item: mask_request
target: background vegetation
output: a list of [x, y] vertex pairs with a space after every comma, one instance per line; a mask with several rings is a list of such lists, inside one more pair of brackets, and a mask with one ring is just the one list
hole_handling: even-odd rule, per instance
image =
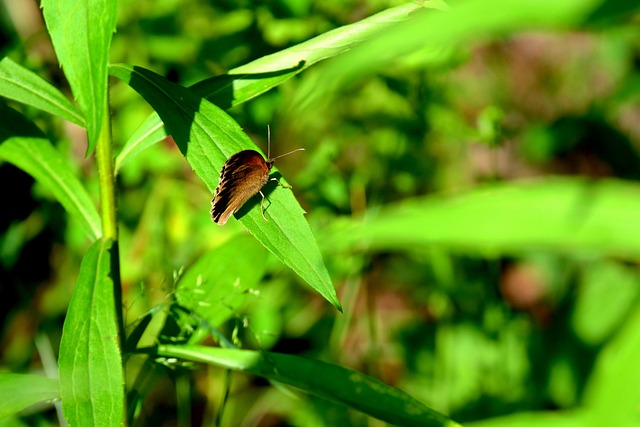
[[[133, 425], [385, 425], [367, 414], [399, 425], [423, 425], [378, 393], [354, 402], [345, 400], [348, 373], [331, 369], [350, 368], [403, 391], [432, 410], [422, 418], [424, 425], [447, 424], [436, 412], [466, 425], [636, 425], [640, 420], [640, 320], [638, 260], [640, 253], [640, 35], [636, 5], [624, 1], [502, 2], [487, 0], [418, 4], [393, 1], [124, 1], [119, 2], [109, 62], [151, 69], [168, 80], [123, 65], [112, 66], [108, 102], [115, 158], [124, 334], [122, 349], [127, 399], [125, 418]], [[17, 72], [3, 59], [2, 108], [0, 254], [0, 371], [56, 378], [60, 369], [63, 405], [65, 366], [61, 333], [90, 314], [91, 297], [72, 296], [83, 275], [82, 265], [111, 272], [112, 243], [93, 244], [102, 232], [77, 219], [92, 216], [72, 213], [52, 187], [17, 160], [11, 138], [34, 123], [90, 196], [77, 206], [98, 205], [103, 189], [95, 162], [91, 117], [72, 108], [63, 121], [41, 106], [18, 102], [9, 89]], [[278, 160], [277, 167], [293, 190], [270, 189], [271, 215], [298, 209], [290, 195], [299, 201], [325, 263], [307, 268], [277, 243], [266, 243], [277, 218], [263, 225], [257, 201], [243, 218], [220, 227], [210, 222], [208, 210], [221, 161], [236, 150], [235, 142], [215, 139], [214, 163], [198, 167], [174, 130], [187, 132], [191, 151], [200, 137], [181, 123], [181, 104], [228, 126], [219, 110], [196, 109], [204, 95], [230, 115], [264, 152], [269, 123], [273, 156], [303, 146], [306, 151]], [[73, 100], [73, 95], [55, 51], [38, 2], [5, 0], [2, 4], [2, 56], [39, 75]], [[5, 407], [0, 425], [55, 425], [62, 421], [59, 408], [42, 402], [16, 414], [21, 405]], [[0, 377], [2, 401], [26, 389], [31, 404], [59, 397], [58, 384], [41, 383], [42, 398], [27, 377]], [[142, 144], [138, 128], [155, 109], [173, 136]], [[265, 367], [233, 352], [212, 354], [194, 344], [269, 351]], [[344, 314], [331, 305], [333, 291], [308, 278], [326, 271], [336, 289]], [[252, 76], [237, 80], [230, 94], [220, 89], [226, 80], [205, 80], [228, 73]], [[94, 295], [111, 323], [110, 295]], [[255, 75], [279, 62], [290, 73]], [[328, 32], [373, 17], [352, 31]], [[300, 239], [303, 257], [317, 244]], [[387, 16], [397, 5], [410, 14]], [[168, 99], [150, 99], [157, 87]]]

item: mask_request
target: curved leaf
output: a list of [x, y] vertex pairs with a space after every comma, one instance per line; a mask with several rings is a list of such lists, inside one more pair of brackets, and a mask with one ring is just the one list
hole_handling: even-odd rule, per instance
[[0, 103], [0, 158], [9, 162], [25, 171], [41, 184], [50, 190], [71, 216], [80, 223], [91, 240], [97, 239], [101, 234], [100, 218], [93, 202], [69, 164], [33, 124], [28, 121], [16, 111]]
[[[275, 87], [314, 64], [347, 51], [359, 43], [382, 31], [393, 24], [406, 19], [414, 12], [425, 7], [415, 3], [411, 3], [389, 9], [355, 23], [335, 29], [312, 39], [276, 53], [263, 57], [231, 70], [225, 75], [217, 76], [200, 82], [190, 87], [196, 95], [206, 98], [221, 108], [226, 109], [251, 99]], [[128, 140], [116, 159], [116, 172], [129, 157], [135, 155], [164, 138], [166, 134], [163, 129], [163, 124], [154, 112]]]
[[63, 118], [80, 126], [85, 126], [84, 119], [73, 103], [62, 94], [59, 90], [36, 74], [16, 63], [6, 57], [0, 60], [0, 95], [8, 98], [37, 108]]
[[202, 362], [230, 369], [248, 372], [265, 378], [292, 386], [314, 395], [349, 406], [381, 420], [400, 426], [440, 426], [455, 427], [457, 423], [423, 404], [402, 391], [387, 385], [373, 378], [356, 371], [328, 363], [306, 358], [278, 353], [225, 349], [202, 346], [187, 346], [163, 345], [158, 347], [157, 354], [166, 357], [175, 357], [197, 362]]
[[640, 305], [636, 302], [635, 306], [628, 316], [627, 320], [614, 339], [610, 341], [598, 357], [593, 374], [588, 383], [585, 391], [584, 404], [590, 411], [592, 425], [635, 425], [638, 420], [637, 408], [640, 403], [640, 391], [637, 386], [637, 380], [640, 376], [640, 366], [638, 362], [638, 354], [640, 354]]
[[42, 0], [44, 18], [58, 58], [80, 108], [86, 120], [89, 145], [86, 153], [91, 153], [97, 143], [104, 117], [107, 113], [108, 63], [112, 34], [115, 29], [117, 6], [117, 0]]
[[446, 12], [414, 13], [411, 18], [388, 28], [388, 30], [355, 47], [348, 53], [321, 65], [322, 69], [303, 81], [296, 93], [294, 104], [317, 107], [316, 103], [319, 99], [326, 103], [330, 94], [343, 84], [377, 72], [407, 54], [418, 52], [425, 52], [425, 58], [438, 58], [437, 52], [478, 39], [511, 32], [537, 28], [569, 28], [585, 21], [589, 15], [602, 1], [598, 0], [568, 0], [560, 2], [541, 2], [528, 0], [513, 0], [506, 8], [502, 0], [468, 0], [458, 2]]
[[465, 194], [450, 197], [434, 196], [411, 200], [387, 207], [360, 223], [352, 222], [344, 223], [335, 230], [334, 235], [347, 238], [328, 243], [333, 246], [346, 244], [377, 249], [409, 250], [430, 245], [440, 245], [459, 250], [499, 253], [511, 253], [541, 248], [559, 251], [586, 251], [637, 259], [640, 254], [640, 222], [636, 220], [640, 215], [640, 185], [618, 180], [591, 181], [574, 178], [557, 178], [521, 183], [490, 185]]
[[113, 242], [98, 240], [89, 249], [83, 258], [77, 283], [64, 324], [60, 347], [59, 367], [61, 394], [64, 414], [69, 424], [75, 426], [122, 425], [124, 417], [124, 377], [120, 352], [114, 293], [112, 254]]
[[37, 403], [51, 401], [60, 398], [60, 389], [58, 380], [37, 375], [17, 374], [0, 373], [0, 419], [7, 417]]
[[590, 424], [591, 419], [588, 411], [582, 410], [571, 410], [559, 411], [520, 412], [512, 414], [473, 422], [465, 423], [465, 427], [583, 427]]
[[[212, 192], [216, 188], [220, 171], [227, 158], [243, 149], [258, 149], [230, 116], [207, 100], [196, 96], [188, 89], [172, 83], [151, 71], [140, 68], [119, 65], [113, 67], [114, 74], [125, 81], [145, 98], [159, 114], [185, 157], [198, 176], [203, 180]], [[257, 240], [337, 308], [341, 307], [314, 237], [304, 217], [304, 213], [291, 190], [278, 187], [273, 181], [262, 190], [270, 198], [265, 214], [269, 218], [266, 222], [262, 217], [258, 203], [251, 204], [251, 200], [235, 215], [257, 239]]]

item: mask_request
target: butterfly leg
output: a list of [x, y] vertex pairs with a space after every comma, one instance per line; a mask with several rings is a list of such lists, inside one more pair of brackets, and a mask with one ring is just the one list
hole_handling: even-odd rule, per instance
[[264, 220], [268, 222], [268, 219], [265, 217], [264, 212], [264, 203], [265, 197], [261, 190], [259, 192], [262, 197], [261, 204], [261, 213]]
[[270, 181], [275, 181], [279, 184], [278, 185], [284, 188], [290, 189], [294, 187], [291, 186], [282, 184], [279, 180], [278, 178], [271, 178]]

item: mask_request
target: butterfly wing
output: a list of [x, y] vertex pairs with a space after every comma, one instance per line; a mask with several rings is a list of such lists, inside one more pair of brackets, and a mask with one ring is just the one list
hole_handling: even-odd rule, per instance
[[224, 226], [230, 216], [239, 210], [245, 202], [259, 191], [268, 180], [270, 168], [260, 153], [253, 150], [245, 150], [231, 156], [225, 163], [222, 169], [218, 186], [215, 191], [212, 203], [211, 215], [212, 221]]

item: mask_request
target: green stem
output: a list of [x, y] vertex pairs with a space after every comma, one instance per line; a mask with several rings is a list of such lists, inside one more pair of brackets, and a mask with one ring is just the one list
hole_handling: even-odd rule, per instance
[[107, 105], [96, 149], [99, 177], [101, 218], [102, 222], [103, 238], [118, 241], [118, 232], [116, 216], [115, 186], [114, 177], [113, 152], [113, 145], [111, 136], [110, 117]]
[[113, 240], [111, 259], [114, 289], [115, 307], [117, 317], [121, 349], [125, 339], [121, 285], [120, 274], [116, 195], [115, 184], [113, 144], [111, 133], [111, 127], [108, 100], [105, 105], [104, 117], [96, 149], [96, 155], [99, 177], [100, 199], [100, 210], [102, 226], [102, 236], [104, 240]]

